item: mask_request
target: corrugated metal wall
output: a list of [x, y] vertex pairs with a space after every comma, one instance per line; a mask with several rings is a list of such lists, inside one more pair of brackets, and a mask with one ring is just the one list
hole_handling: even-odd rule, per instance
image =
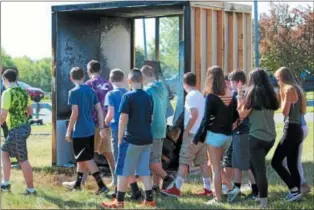
[[241, 68], [247, 72], [251, 70], [252, 66], [252, 34], [251, 13], [232, 11], [224, 11], [224, 9], [213, 8], [191, 7], [191, 71], [195, 73], [199, 82], [198, 84], [198, 88], [203, 88], [206, 75], [207, 68], [213, 65], [218, 65], [222, 67], [225, 72], [230, 72], [236, 68]]

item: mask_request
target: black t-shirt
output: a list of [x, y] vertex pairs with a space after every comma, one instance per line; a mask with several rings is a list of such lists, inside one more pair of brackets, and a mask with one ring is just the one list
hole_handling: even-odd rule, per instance
[[146, 92], [141, 89], [137, 89], [128, 92], [124, 95], [121, 101], [119, 113], [124, 113], [129, 115], [129, 119], [125, 133], [124, 139], [128, 142], [135, 145], [145, 145], [152, 144], [153, 139], [151, 131], [151, 126], [153, 110], [153, 102], [150, 96]]
[[237, 120], [239, 116], [237, 110], [237, 102], [234, 97], [229, 105], [225, 105], [221, 98], [219, 96], [212, 94], [208, 94], [205, 98], [205, 111], [203, 119], [200, 127], [194, 139], [195, 144], [197, 141], [204, 142], [206, 136], [207, 130], [211, 131], [215, 133], [223, 134], [228, 136], [232, 134], [232, 129], [233, 123]]

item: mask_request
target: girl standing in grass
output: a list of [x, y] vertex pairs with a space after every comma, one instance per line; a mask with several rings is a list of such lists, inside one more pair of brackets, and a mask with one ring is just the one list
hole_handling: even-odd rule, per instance
[[[299, 200], [302, 195], [300, 191], [300, 174], [298, 168], [299, 147], [303, 139], [303, 131], [301, 125], [301, 119], [302, 115], [306, 113], [306, 100], [302, 89], [295, 79], [292, 72], [287, 67], [281, 67], [276, 71], [275, 76], [278, 82], [279, 88], [279, 96], [281, 104], [282, 112], [284, 116], [284, 120], [285, 124], [282, 138], [280, 142], [277, 147], [272, 160], [272, 166], [281, 178], [286, 184], [290, 191], [286, 197], [286, 201], [290, 201]], [[287, 164], [289, 171], [283, 166], [283, 161], [287, 157]]]
[[273, 86], [271, 84], [266, 72], [261, 69], [256, 69], [250, 73], [248, 85], [245, 95], [243, 95], [242, 86], [241, 82], [238, 85], [238, 110], [241, 121], [247, 117], [248, 117], [250, 122], [249, 139], [251, 158], [251, 170], [255, 178], [258, 190], [260, 203], [260, 208], [268, 208], [268, 183], [266, 173], [266, 164], [265, 162], [266, 156], [274, 144], [276, 136], [274, 117], [274, 112], [278, 109], [279, 105]]

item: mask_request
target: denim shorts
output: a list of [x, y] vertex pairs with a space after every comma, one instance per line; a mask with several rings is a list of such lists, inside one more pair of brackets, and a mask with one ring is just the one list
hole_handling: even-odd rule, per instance
[[229, 136], [222, 134], [216, 133], [209, 131], [207, 131], [207, 133], [205, 143], [211, 146], [219, 148], [228, 149], [230, 145], [232, 140], [231, 136]]

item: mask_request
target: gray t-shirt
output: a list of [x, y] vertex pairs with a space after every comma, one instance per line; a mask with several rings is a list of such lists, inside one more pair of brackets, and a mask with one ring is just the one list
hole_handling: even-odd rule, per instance
[[250, 125], [250, 129], [249, 134], [250, 135], [261, 140], [267, 141], [271, 141], [275, 140], [276, 136], [275, 124], [274, 119], [274, 111], [272, 110], [268, 110], [264, 109], [262, 110], [258, 110], [252, 109], [252, 110], [249, 116]]

